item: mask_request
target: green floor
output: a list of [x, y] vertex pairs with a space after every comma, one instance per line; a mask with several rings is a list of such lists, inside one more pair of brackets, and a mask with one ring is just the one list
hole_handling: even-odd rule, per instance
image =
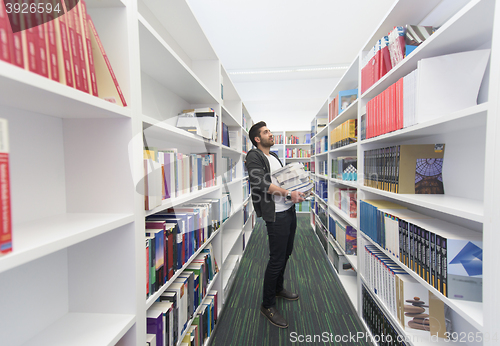
[[[268, 258], [268, 244], [265, 223], [259, 217], [240, 264], [239, 269], [233, 282], [233, 286], [218, 322], [211, 342], [211, 346], [242, 346], [246, 345], [259, 346], [298, 345], [370, 345], [364, 341], [346, 342], [348, 336], [362, 334], [365, 330], [354, 310], [342, 286], [336, 277], [330, 264], [310, 225], [309, 214], [298, 214], [298, 226], [293, 253], [288, 263], [285, 279], [285, 288], [300, 294], [300, 299], [296, 301], [277, 300], [277, 307], [290, 324], [286, 330], [272, 326], [259, 310], [262, 297], [262, 285], [264, 273]], [[340, 341], [341, 336], [345, 341]]]

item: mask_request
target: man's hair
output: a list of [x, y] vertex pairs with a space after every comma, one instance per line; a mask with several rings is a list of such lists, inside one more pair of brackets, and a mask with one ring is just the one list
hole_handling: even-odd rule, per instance
[[252, 126], [250, 129], [249, 133], [250, 139], [252, 143], [256, 148], [257, 146], [257, 142], [255, 141], [255, 137], [259, 137], [260, 139], [260, 129], [265, 126], [267, 126], [265, 122], [264, 121], [260, 121]]

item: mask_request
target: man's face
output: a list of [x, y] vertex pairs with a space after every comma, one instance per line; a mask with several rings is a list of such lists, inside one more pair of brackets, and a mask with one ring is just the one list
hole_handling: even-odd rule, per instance
[[274, 144], [274, 138], [270, 130], [265, 126], [261, 128], [260, 129], [260, 143], [262, 147], [272, 147]]

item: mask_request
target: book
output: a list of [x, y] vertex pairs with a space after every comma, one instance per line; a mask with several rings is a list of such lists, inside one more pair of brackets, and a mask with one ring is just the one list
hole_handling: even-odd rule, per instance
[[358, 89], [351, 89], [349, 90], [345, 90], [339, 91], [339, 105], [338, 103], [339, 111], [338, 115], [348, 108], [353, 102], [357, 100], [358, 96]]
[[147, 325], [146, 331], [148, 334], [152, 334], [156, 335], [156, 341], [158, 345], [163, 345], [164, 335], [164, 325], [165, 325], [163, 313], [159, 310], [149, 309], [146, 312], [146, 327]]
[[79, 15], [82, 34], [84, 54], [84, 60], [86, 71], [87, 71], [88, 89], [91, 94], [98, 97], [98, 91], [97, 84], [94, 61], [91, 38], [90, 37], [89, 26], [86, 2], [84, 0], [80, 0], [77, 5], [80, 16]]
[[114, 73], [111, 64], [100, 39], [94, 24], [90, 15], [87, 15], [90, 39], [92, 44], [92, 52], [94, 59], [94, 64], [97, 84], [97, 88], [99, 93], [99, 97], [110, 102], [126, 107], [127, 105], [123, 92], [119, 85], [117, 78]]
[[439, 56], [425, 59], [421, 59], [418, 63], [418, 74], [416, 100], [416, 122], [421, 123], [432, 120], [447, 114], [477, 105], [477, 99], [479, 91], [489, 59], [490, 53], [490, 49], [477, 50]]
[[0, 199], [0, 256], [12, 252], [13, 248], [12, 239], [12, 221], [11, 198], [10, 169], [10, 154], [9, 141], [8, 120], [0, 118]]
[[[66, 15], [57, 16], [54, 20], [56, 40], [57, 56], [59, 64], [59, 78], [61, 83], [71, 87], [75, 86], [73, 71], [74, 66], [73, 66], [69, 34], [68, 24]], [[53, 0], [52, 3], [53, 7], [56, 3], [57, 5], [57, 0]]]
[[[70, 49], [72, 66], [73, 72], [73, 76], [75, 84], [75, 88], [78, 90], [83, 91], [83, 77], [81, 73], [81, 68], [79, 50], [79, 44], [77, 34], [77, 29], [75, 17], [75, 8], [70, 10], [65, 7], [65, 14], [62, 16], [66, 17], [66, 21], [68, 29], [69, 45]], [[60, 4], [64, 5], [63, 3]]]
[[442, 171], [444, 159], [444, 144], [421, 144], [417, 145], [399, 145], [392, 147], [364, 151], [365, 185], [375, 188], [396, 193], [419, 194], [444, 194], [444, 184], [442, 175]]

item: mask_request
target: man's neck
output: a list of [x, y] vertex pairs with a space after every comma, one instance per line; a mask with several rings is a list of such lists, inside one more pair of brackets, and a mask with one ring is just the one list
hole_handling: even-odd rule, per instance
[[258, 149], [260, 149], [264, 154], [269, 156], [270, 154], [270, 147], [265, 147], [259, 146]]

